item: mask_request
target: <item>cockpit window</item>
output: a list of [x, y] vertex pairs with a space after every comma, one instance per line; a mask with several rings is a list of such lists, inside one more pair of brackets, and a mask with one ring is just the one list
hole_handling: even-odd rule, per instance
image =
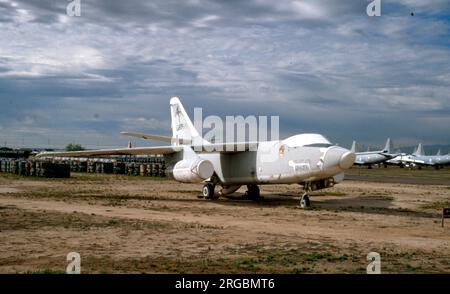
[[281, 142], [289, 147], [295, 147], [310, 146], [312, 147], [317, 146], [321, 147], [322, 146], [327, 147], [332, 146], [330, 142], [326, 138], [319, 134], [298, 134], [300, 135], [295, 135], [288, 138]]
[[304, 145], [304, 147], [324, 147], [326, 148], [332, 146], [332, 144], [324, 143], [314, 143], [312, 144]]

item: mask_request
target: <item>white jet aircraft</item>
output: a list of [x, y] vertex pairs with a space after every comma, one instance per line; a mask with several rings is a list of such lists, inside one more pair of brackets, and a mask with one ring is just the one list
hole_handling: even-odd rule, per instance
[[401, 164], [412, 166], [410, 167], [418, 166], [419, 170], [423, 166], [431, 166], [438, 170], [443, 167], [450, 164], [450, 155], [441, 155], [440, 149], [436, 155], [426, 155], [423, 148], [422, 143], [419, 143], [417, 149], [410, 155], [402, 156], [399, 160]]
[[364, 165], [371, 169], [373, 164], [378, 164], [386, 162], [388, 160], [393, 158], [397, 156], [397, 154], [392, 154], [391, 151], [393, 149], [391, 141], [389, 137], [386, 142], [385, 146], [383, 150], [376, 151], [356, 152], [356, 141], [354, 141], [350, 150], [356, 154], [356, 158], [354, 164], [357, 165]]
[[[282, 140], [253, 142], [211, 143], [203, 139], [193, 125], [180, 101], [177, 97], [172, 97], [170, 102], [172, 125], [172, 137], [134, 133], [121, 133], [129, 136], [168, 142], [172, 144], [163, 146], [79, 151], [69, 152], [46, 152], [40, 153], [36, 156], [41, 158], [56, 157], [76, 157], [122, 155], [143, 155], [162, 154], [165, 158], [167, 174], [178, 182], [203, 183], [203, 196], [207, 199], [215, 199], [221, 196], [233, 193], [243, 185], [247, 186], [247, 197], [256, 200], [260, 199], [260, 191], [258, 185], [275, 184], [302, 184], [304, 192], [300, 202], [301, 207], [308, 207], [310, 203], [308, 195], [309, 191], [330, 187], [343, 180], [344, 176], [343, 172], [351, 167], [355, 160], [355, 153], [349, 150], [332, 144], [323, 136], [319, 134], [298, 134]], [[215, 186], [220, 186], [219, 193], [215, 193]]]

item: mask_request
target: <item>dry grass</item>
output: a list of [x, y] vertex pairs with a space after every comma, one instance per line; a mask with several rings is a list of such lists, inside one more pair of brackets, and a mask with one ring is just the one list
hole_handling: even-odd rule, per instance
[[196, 194], [201, 194], [201, 185], [181, 184], [165, 179], [89, 174], [76, 174], [70, 179], [34, 179], [1, 174], [0, 185], [14, 192], [0, 193], [0, 273], [64, 273], [66, 265], [66, 254], [71, 251], [81, 252], [83, 273], [338, 273], [366, 273], [366, 254], [371, 251], [380, 252], [382, 259], [382, 271], [388, 273], [433, 273], [450, 272], [450, 234], [447, 228], [441, 229], [438, 210], [449, 204], [448, 186], [430, 186], [355, 182], [347, 181], [332, 188], [311, 193], [313, 209], [309, 210], [298, 209], [298, 199], [300, 192], [298, 186], [262, 186], [261, 190], [264, 200], [259, 202], [239, 199], [242, 189], [234, 198], [211, 201], [197, 199]]

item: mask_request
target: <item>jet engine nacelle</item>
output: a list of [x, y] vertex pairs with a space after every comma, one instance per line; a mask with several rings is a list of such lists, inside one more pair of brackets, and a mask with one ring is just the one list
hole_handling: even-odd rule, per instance
[[213, 175], [214, 171], [214, 167], [210, 161], [200, 159], [196, 159], [188, 159], [182, 160], [176, 163], [172, 171], [173, 177], [176, 180], [180, 182], [191, 183], [197, 183], [209, 178]]

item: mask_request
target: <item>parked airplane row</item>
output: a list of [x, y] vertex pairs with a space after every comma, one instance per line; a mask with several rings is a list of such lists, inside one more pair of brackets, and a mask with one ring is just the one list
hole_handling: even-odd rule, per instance
[[[170, 143], [162, 146], [78, 151], [68, 152], [41, 152], [35, 157], [79, 157], [121, 155], [143, 155], [160, 154], [164, 155], [168, 175], [179, 182], [198, 183], [203, 183], [202, 195], [207, 199], [213, 199], [230, 194], [238, 190], [243, 185], [247, 186], [246, 197], [256, 200], [261, 199], [259, 185], [276, 184], [298, 184], [302, 186], [303, 192], [300, 203], [301, 207], [308, 207], [310, 203], [308, 193], [311, 191], [331, 187], [340, 182], [344, 179], [344, 171], [348, 169], [354, 164], [371, 166], [372, 164], [383, 163], [390, 161], [405, 164], [441, 166], [450, 163], [449, 156], [424, 156], [421, 144], [415, 153], [411, 155], [393, 154], [390, 138], [383, 150], [356, 153], [356, 145], [355, 141], [351, 150], [335, 145], [319, 134], [298, 134], [281, 140], [250, 142], [213, 143], [204, 139], [195, 128], [178, 97], [172, 97], [170, 101], [172, 128], [172, 136], [166, 136], [125, 132], [121, 134], [148, 140], [155, 140]], [[219, 186], [218, 193], [214, 191]]]
[[450, 153], [446, 155], [441, 155], [440, 149], [436, 155], [426, 155], [423, 148], [422, 143], [420, 143], [415, 151], [411, 154], [402, 153], [398, 152], [398, 153], [393, 152], [393, 147], [390, 138], [388, 138], [384, 147], [383, 150], [362, 152], [356, 152], [356, 141], [354, 141], [350, 150], [356, 154], [355, 165], [363, 165], [369, 168], [376, 164], [391, 165], [398, 165], [401, 167], [407, 166], [408, 167], [418, 167], [419, 169], [423, 166], [431, 166], [437, 169], [439, 169], [446, 165], [450, 165]]

